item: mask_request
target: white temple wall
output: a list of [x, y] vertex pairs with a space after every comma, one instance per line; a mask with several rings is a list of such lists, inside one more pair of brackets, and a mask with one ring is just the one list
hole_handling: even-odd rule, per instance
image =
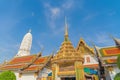
[[57, 77], [57, 80], [61, 80], [61, 78], [59, 77]]
[[19, 73], [18, 72], [14, 72], [15, 75], [17, 80], [19, 79]]
[[47, 78], [49, 73], [52, 72], [50, 69], [44, 68], [43, 70], [39, 72], [38, 78]]
[[114, 78], [117, 73], [120, 73], [120, 69], [116, 66], [114, 67], [112, 72], [109, 71], [109, 72], [111, 79], [112, 80], [114, 80]]
[[37, 76], [35, 78], [34, 73], [25, 73], [23, 74], [22, 74], [21, 78], [17, 78], [17, 80], [36, 80]]

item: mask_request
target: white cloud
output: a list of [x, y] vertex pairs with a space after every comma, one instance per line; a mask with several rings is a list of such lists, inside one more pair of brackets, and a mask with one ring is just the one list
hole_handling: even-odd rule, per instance
[[[10, 44], [10, 42], [8, 46], [8, 44], [4, 44], [4, 46], [1, 46], [0, 49], [0, 63], [4, 61], [5, 60], [9, 60], [14, 56], [16, 55], [19, 48], [19, 44]], [[6, 47], [6, 45], [7, 45], [7, 46]]]
[[63, 9], [71, 9], [74, 5], [74, 1], [72, 0], [65, 0], [67, 1], [63, 3], [62, 6]]
[[[55, 35], [62, 31], [61, 29], [61, 25], [59, 24], [58, 26], [59, 20], [63, 15], [63, 10], [62, 12], [61, 7], [54, 7], [51, 5], [47, 3], [44, 4], [45, 8], [45, 14], [48, 26], [52, 31], [54, 35], [55, 33]], [[59, 27], [59, 28], [58, 29], [58, 27]]]
[[60, 8], [51, 8], [51, 13], [53, 17], [54, 17], [60, 14]]
[[65, 29], [63, 29], [64, 25], [63, 27], [64, 24], [61, 22], [60, 21], [60, 20], [64, 21], [64, 17], [67, 16], [66, 13], [71, 12], [73, 10], [75, 9], [73, 8], [78, 8], [76, 7], [80, 4], [80, 6], [84, 6], [82, 5], [81, 4], [83, 4], [83, 0], [78, 1], [70, 0], [64, 0], [61, 5], [58, 6], [54, 6], [48, 2], [47, 3], [43, 3], [44, 5], [45, 10], [45, 14], [47, 22], [48, 25], [54, 34], [58, 34]]
[[90, 14], [86, 15], [83, 19], [83, 21], [87, 21], [92, 19], [98, 15], [99, 14], [97, 14], [93, 13], [95, 14]]
[[52, 19], [56, 17], [60, 14], [61, 10], [60, 7], [53, 7], [48, 3], [46, 3], [44, 4], [45, 8], [45, 15], [48, 15], [46, 17], [50, 16]]
[[108, 35], [104, 34], [97, 34], [96, 37], [96, 42], [99, 44], [107, 44], [111, 43], [111, 41]]
[[114, 45], [114, 42], [113, 41], [108, 34], [103, 32], [104, 33], [100, 32], [102, 33], [97, 33], [93, 36], [87, 37], [87, 40], [91, 42], [91, 41], [95, 43], [97, 45], [102, 47], [106, 46], [110, 46]]
[[82, 9], [83, 9], [84, 5], [84, 0], [65, 0], [61, 6], [64, 10], [69, 10], [67, 11], [71, 10], [70, 11], [74, 9], [79, 9], [77, 8]]

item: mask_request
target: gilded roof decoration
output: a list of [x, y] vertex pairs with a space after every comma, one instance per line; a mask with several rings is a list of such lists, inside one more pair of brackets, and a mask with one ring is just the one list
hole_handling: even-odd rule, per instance
[[88, 46], [83, 39], [84, 38], [80, 38], [80, 40], [76, 48], [76, 50], [83, 54], [88, 54], [89, 53], [94, 54], [94, 49]]
[[[57, 52], [57, 54], [53, 57], [52, 62], [59, 62], [59, 61], [61, 62], [66, 60], [70, 62], [70, 61], [80, 60], [83, 61], [83, 58], [79, 52], [73, 46], [70, 40], [69, 40], [69, 37], [68, 37], [68, 26], [65, 19], [65, 34], [64, 34], [64, 40], [62, 44], [60, 47], [59, 51]], [[61, 61], [61, 60], [63, 60]]]
[[105, 48], [102, 48], [99, 50], [101, 54], [101, 56], [105, 56], [103, 57], [107, 56], [106, 57], [112, 56], [116, 56], [120, 54], [120, 48], [116, 47], [109, 47]]

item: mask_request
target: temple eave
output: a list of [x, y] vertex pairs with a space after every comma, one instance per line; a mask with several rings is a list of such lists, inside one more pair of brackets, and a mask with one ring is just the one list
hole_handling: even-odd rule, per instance
[[62, 58], [58, 59], [54, 59], [53, 58], [52, 63], [57, 63], [70, 62], [80, 61], [84, 62], [84, 59], [82, 58]]
[[57, 73], [59, 77], [60, 76], [75, 76], [75, 71], [62, 71], [64, 72], [59, 72]]

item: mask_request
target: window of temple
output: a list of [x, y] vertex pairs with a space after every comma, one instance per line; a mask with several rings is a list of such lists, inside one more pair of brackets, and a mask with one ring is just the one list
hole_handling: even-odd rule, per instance
[[90, 57], [86, 57], [87, 64], [88, 63], [90, 63]]

